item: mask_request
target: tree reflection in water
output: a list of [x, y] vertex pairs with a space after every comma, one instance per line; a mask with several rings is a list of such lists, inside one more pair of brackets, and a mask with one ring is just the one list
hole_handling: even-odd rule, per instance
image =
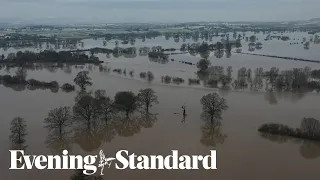
[[148, 113], [144, 113], [140, 116], [133, 116], [128, 118], [121, 115], [113, 116], [112, 121], [111, 119], [107, 125], [101, 121], [95, 125], [87, 125], [84, 123], [78, 127], [75, 131], [74, 137], [75, 141], [83, 150], [87, 152], [91, 152], [97, 149], [101, 146], [101, 142], [103, 141], [107, 143], [112, 141], [117, 135], [123, 137], [130, 137], [136, 134], [140, 133], [142, 128], [152, 128], [157, 119], [156, 115]]
[[73, 73], [72, 72], [72, 66], [68, 65], [66, 65], [63, 69], [64, 73], [69, 74]]
[[210, 51], [203, 51], [199, 52], [200, 56], [202, 59], [205, 59], [209, 58], [210, 54]]
[[70, 178], [70, 180], [103, 180], [103, 177], [101, 176], [94, 176], [92, 175], [90, 176], [83, 174], [83, 170], [81, 169], [77, 169], [79, 170], [75, 170], [75, 172]]
[[71, 109], [68, 107], [61, 107], [49, 111], [48, 116], [48, 117], [44, 119], [45, 128], [48, 129], [49, 133], [45, 142], [50, 150], [55, 153], [57, 152], [60, 153], [65, 149], [70, 151], [71, 147], [70, 146], [72, 140], [71, 137], [71, 130], [69, 130], [72, 123], [72, 118]]
[[116, 137], [117, 133], [115, 129], [115, 124], [112, 122], [106, 125], [105, 124], [103, 125], [102, 126], [99, 130], [99, 134], [101, 135], [103, 141], [107, 143], [111, 142], [115, 137]]
[[202, 97], [200, 101], [202, 105], [203, 112], [201, 114], [201, 119], [205, 122], [204, 126], [201, 127], [202, 135], [200, 142], [204, 145], [207, 146], [211, 146], [215, 147], [219, 144], [223, 144], [225, 140], [227, 137], [227, 135], [222, 133], [221, 131], [221, 127], [222, 113], [228, 109], [227, 102], [224, 98], [219, 96], [219, 94], [215, 93], [211, 93]]
[[304, 141], [302, 145], [300, 146], [300, 150], [299, 150], [302, 157], [306, 158], [307, 159], [314, 159], [320, 157], [320, 143], [313, 142], [309, 141]]
[[223, 57], [225, 52], [222, 50], [216, 50], [214, 51], [214, 55], [217, 59], [218, 57], [219, 59]]
[[226, 58], [230, 58], [232, 55], [232, 54], [230, 51], [226, 51]]
[[158, 63], [161, 64], [165, 64], [169, 63], [169, 59], [167, 58], [158, 58], [148, 57], [149, 61], [152, 62]]
[[204, 145], [206, 146], [210, 146], [215, 147], [219, 144], [223, 144], [224, 143], [226, 138], [227, 138], [227, 135], [221, 132], [221, 126], [217, 126], [213, 125], [210, 123], [206, 123], [205, 125], [201, 127], [202, 135], [200, 142]]
[[71, 132], [64, 132], [60, 134], [61, 133], [57, 130], [55, 130], [49, 133], [45, 142], [46, 145], [47, 143], [47, 147], [51, 150], [51, 152], [56, 154], [58, 153], [62, 153], [63, 150], [68, 150], [70, 153], [71, 149], [71, 144], [73, 143], [72, 136]]
[[98, 149], [100, 147], [103, 137], [101, 133], [99, 133], [99, 131], [98, 126], [89, 124], [83, 124], [85, 123], [81, 124], [76, 128], [75, 129], [74, 139], [75, 143], [79, 145], [83, 150], [87, 152], [91, 152]]
[[291, 138], [287, 136], [283, 136], [275, 135], [267, 133], [261, 133], [260, 135], [262, 138], [270, 140], [270, 141], [275, 142], [279, 144], [287, 143], [290, 139], [291, 141]]
[[101, 120], [102, 121], [94, 120], [93, 120], [89, 123], [83, 123], [85, 122], [79, 123], [76, 128], [75, 126], [74, 133], [74, 142], [80, 146], [83, 150], [87, 152], [91, 152], [98, 149], [101, 146], [102, 142], [110, 142], [115, 138], [116, 134], [116, 132], [114, 128], [114, 123], [110, 122], [107, 124]]
[[140, 127], [147, 128], [152, 128], [155, 123], [157, 120], [157, 116], [156, 114], [152, 114], [147, 112], [143, 112], [138, 120], [140, 125], [142, 126]]
[[291, 101], [293, 103], [297, 102], [303, 98], [304, 96], [305, 98], [306, 93], [302, 93], [288, 92], [276, 91], [272, 91], [274, 92], [265, 92], [264, 95], [265, 96], [265, 100], [269, 102], [270, 105], [277, 105], [279, 101], [279, 100], [283, 99], [287, 101]]
[[265, 100], [269, 102], [271, 105], [275, 105], [278, 104], [278, 99], [277, 101], [276, 93], [274, 92], [266, 92], [265, 95]]
[[80, 91], [75, 99], [76, 103], [73, 108], [73, 116], [74, 116], [73, 120], [75, 125], [74, 130], [74, 140], [81, 148], [87, 152], [93, 151], [99, 148], [101, 144], [102, 136], [99, 132], [99, 128], [104, 127], [100, 124], [103, 122], [98, 120], [99, 111], [97, 108], [99, 107], [97, 103], [100, 102], [96, 98], [92, 96], [92, 92]]
[[124, 137], [130, 137], [140, 132], [141, 128], [141, 127], [139, 124], [138, 118], [136, 117], [123, 117], [119, 116], [115, 121], [115, 128], [119, 136]]
[[[110, 142], [118, 135], [122, 137], [129, 137], [139, 133], [142, 128], [152, 128], [157, 119], [156, 115], [142, 111], [140, 116], [126, 116], [118, 111], [108, 114], [108, 120], [106, 121], [104, 109], [106, 108], [103, 100], [108, 98], [105, 93], [105, 91], [99, 90], [94, 93], [85, 91], [79, 91], [75, 99], [75, 105], [73, 106], [72, 123], [72, 127], [73, 131], [65, 131], [70, 124], [69, 121], [71, 114], [69, 114], [69, 108], [65, 107], [56, 109], [51, 111], [45, 121], [46, 127], [51, 129], [47, 138], [46, 143], [50, 149], [58, 152], [64, 149], [70, 149], [70, 143], [77, 143], [84, 151], [89, 152], [95, 151], [101, 146], [102, 142]], [[107, 108], [113, 108], [113, 105], [109, 107]], [[65, 111], [61, 111], [65, 109]]]
[[287, 136], [274, 135], [266, 133], [262, 133], [259, 135], [263, 138], [268, 140], [279, 144], [290, 143], [290, 141], [296, 143], [300, 144], [300, 146], [299, 151], [301, 156], [306, 159], [315, 159], [319, 157], [320, 157], [320, 144], [319, 142], [304, 140], [294, 138]]
[[26, 90], [26, 86], [25, 85], [15, 84], [3, 84], [4, 87], [10, 88], [15, 91], [22, 91]]

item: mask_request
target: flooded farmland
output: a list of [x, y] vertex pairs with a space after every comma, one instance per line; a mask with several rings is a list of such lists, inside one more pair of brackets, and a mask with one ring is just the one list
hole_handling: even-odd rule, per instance
[[[0, 155], [2, 162], [0, 166], [3, 179], [69, 179], [74, 171], [52, 171], [46, 170], [12, 171], [8, 170], [10, 160], [9, 151], [11, 144], [9, 139], [10, 131], [10, 121], [17, 116], [22, 117], [26, 122], [28, 132], [25, 143], [27, 154], [60, 154], [61, 147], [67, 147], [73, 154], [98, 154], [102, 148], [107, 155], [115, 154], [118, 150], [123, 149], [140, 154], [170, 154], [173, 149], [184, 155], [201, 154], [206, 155], [211, 150], [217, 150], [217, 170], [165, 171], [148, 171], [130, 170], [120, 171], [112, 168], [106, 169], [104, 179], [222, 179], [267, 179], [318, 179], [320, 160], [320, 144], [315, 142], [300, 140], [273, 135], [260, 134], [257, 130], [260, 125], [266, 123], [280, 123], [289, 125], [295, 128], [299, 127], [302, 119], [306, 117], [320, 119], [318, 94], [315, 90], [298, 92], [284, 91], [271, 91], [265, 90], [265, 80], [260, 91], [250, 90], [250, 86], [244, 89], [231, 88], [227, 90], [217, 87], [207, 87], [203, 81], [196, 85], [189, 85], [187, 81], [191, 78], [198, 78], [196, 64], [204, 55], [186, 53], [182, 54], [170, 55], [168, 60], [155, 59], [140, 55], [128, 57], [123, 56], [117, 57], [100, 53], [96, 55], [110, 71], [99, 70], [99, 66], [89, 65], [54, 68], [47, 67], [30, 69], [26, 70], [27, 79], [36, 79], [42, 81], [56, 81], [60, 84], [71, 83], [80, 71], [87, 70], [92, 80], [92, 85], [86, 91], [103, 89], [111, 99], [120, 91], [131, 91], [137, 94], [140, 89], [151, 88], [157, 93], [159, 103], [150, 108], [153, 117], [147, 117], [143, 113], [135, 112], [131, 115], [131, 121], [123, 124], [121, 120], [113, 126], [106, 128], [101, 125], [93, 127], [70, 125], [70, 131], [63, 138], [57, 137], [46, 129], [44, 122], [50, 110], [65, 106], [74, 107], [75, 99], [80, 90], [67, 93], [60, 90], [53, 92], [47, 89], [36, 89], [12, 87], [0, 85], [1, 120], [0, 125]], [[214, 52], [210, 52], [206, 55], [212, 66], [220, 66], [226, 69], [232, 65], [232, 78], [237, 79], [239, 69], [243, 67], [254, 70], [261, 67], [267, 72], [273, 67], [283, 70], [308, 67], [312, 69], [320, 69], [320, 64], [239, 54], [235, 53], [228, 57], [224, 53], [222, 57]], [[262, 49], [253, 51], [257, 53], [279, 55], [319, 60], [319, 44], [312, 44], [308, 50], [304, 49], [302, 42], [302, 37], [310, 37], [305, 33], [290, 34], [291, 41], [272, 40], [264, 41], [264, 34], [257, 34], [263, 45]], [[216, 92], [227, 101], [228, 109], [222, 113], [222, 125], [218, 128], [212, 128], [201, 118], [202, 108], [200, 100], [203, 96], [212, 92]], [[180, 48], [183, 43], [189, 43], [182, 40], [175, 42], [172, 38], [168, 40], [163, 37], [143, 41], [137, 38], [134, 45], [125, 45], [119, 44], [119, 47], [149, 47], [161, 45], [165, 48]], [[161, 77], [165, 75], [179, 77], [186, 81], [180, 84], [168, 84], [162, 82]], [[103, 40], [83, 40], [84, 44], [83, 49], [98, 47], [103, 47]], [[139, 77], [140, 73], [150, 71], [154, 74], [154, 79], [151, 83]], [[18, 49], [11, 48], [0, 50], [0, 54], [28, 50], [39, 52], [41, 49]], [[0, 75], [15, 74], [16, 68], [7, 69], [2, 67]], [[243, 52], [249, 52], [247, 43], [243, 39], [242, 48]], [[115, 48], [115, 41], [108, 41], [106, 47]], [[182, 116], [182, 105], [186, 106], [187, 116]], [[122, 74], [114, 73], [113, 69], [121, 69]], [[212, 42], [220, 41], [221, 37], [215, 37]], [[185, 64], [181, 61], [192, 62], [194, 65]], [[134, 71], [133, 76], [128, 75], [130, 71]], [[299, 42], [299, 44], [289, 45], [294, 42]], [[126, 74], [122, 72], [126, 69]]]

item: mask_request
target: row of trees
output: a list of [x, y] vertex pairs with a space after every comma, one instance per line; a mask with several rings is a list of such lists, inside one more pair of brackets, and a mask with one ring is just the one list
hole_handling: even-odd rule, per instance
[[7, 57], [2, 56], [1, 58], [6, 61], [6, 63], [10, 62], [14, 62], [18, 64], [32, 63], [37, 62], [41, 62], [60, 63], [70, 63], [74, 62], [75, 63], [79, 62], [88, 63], [100, 63], [99, 58], [94, 56], [94, 55], [89, 56], [81, 52], [77, 52], [77, 51], [73, 53], [69, 51], [58, 51], [60, 52], [46, 50], [39, 53], [37, 53], [29, 51], [24, 51], [26, 52], [19, 51], [16, 53], [9, 53]]
[[[284, 70], [280, 71], [279, 68], [273, 67], [267, 71], [263, 71], [263, 68], [258, 68], [253, 71], [244, 67], [243, 67], [238, 70], [237, 79], [234, 80], [232, 85], [233, 85], [235, 89], [241, 89], [249, 87], [255, 90], [261, 89], [263, 87], [263, 83], [265, 83], [265, 87], [267, 91], [288, 91], [297, 90], [306, 91], [306, 92], [315, 90], [320, 91], [320, 81], [319, 70], [312, 70], [308, 67], [302, 68], [294, 68], [290, 70]], [[212, 85], [212, 83], [216, 84], [215, 87], [217, 87], [217, 83], [220, 82], [222, 86], [229, 85], [232, 81], [232, 66], [228, 67], [225, 75], [224, 67], [218, 66], [211, 66], [211, 62], [206, 59], [202, 59], [197, 63], [198, 71], [198, 75], [201, 80], [203, 80], [208, 84]], [[253, 73], [254, 77], [252, 78]]]
[[286, 125], [280, 124], [271, 123], [269, 124], [264, 124], [260, 126], [258, 130], [259, 132], [273, 134], [285, 136], [290, 136], [303, 139], [313, 140], [320, 141], [320, 121], [313, 118], [303, 118], [301, 122], [300, 128], [296, 128], [296, 129], [290, 127]]
[[[230, 65], [226, 70], [221, 66], [211, 66], [211, 62], [207, 59], [201, 59], [197, 64], [198, 72], [197, 72], [199, 80], [203, 81], [204, 86], [216, 88], [221, 87], [225, 90], [231, 89], [232, 86], [236, 90], [243, 90], [248, 88], [255, 91], [261, 90], [263, 87], [267, 91], [275, 91], [279, 92], [288, 91], [310, 92], [315, 90], [320, 92], [320, 76], [319, 70], [312, 70], [308, 67], [302, 68], [294, 68], [290, 70], [281, 70], [278, 68], [274, 67], [269, 70], [265, 71], [261, 68], [252, 69], [243, 67], [239, 69], [237, 74], [233, 73], [232, 67]], [[16, 72], [16, 76], [4, 75], [6, 76], [0, 76], [0, 82], [6, 86], [15, 85], [30, 85], [30, 87], [40, 87], [52, 89], [59, 89], [58, 82], [42, 82], [35, 80], [25, 80], [26, 74], [26, 68], [19, 68]], [[84, 90], [88, 87], [92, 85], [92, 80], [89, 76], [89, 71], [80, 71], [74, 79], [75, 84]], [[162, 82], [169, 83], [172, 81], [176, 84], [180, 84], [185, 82], [184, 78], [166, 76], [162, 76]], [[140, 78], [151, 82], [155, 79], [155, 75], [151, 72], [140, 72]], [[66, 91], [72, 91], [75, 89], [73, 85], [69, 84], [64, 84], [61, 88]], [[127, 75], [127, 69], [116, 69], [112, 70], [121, 74]], [[98, 70], [102, 71], [109, 72], [111, 68], [100, 66]], [[129, 76], [134, 77], [134, 71], [129, 71]], [[188, 84], [193, 85], [193, 82]], [[70, 69], [70, 65], [69, 67], [66, 70]]]
[[230, 52], [233, 47], [238, 48], [242, 47], [241, 42], [240, 40], [233, 41], [229, 41], [228, 39], [222, 42], [218, 42], [215, 44], [209, 44], [206, 42], [198, 43], [186, 44], [182, 44], [180, 50], [183, 51], [188, 51], [192, 50], [195, 51], [195, 50], [199, 52], [203, 52], [213, 50], [225, 50], [229, 52]]
[[27, 73], [26, 69], [22, 67], [17, 69], [16, 74], [15, 76], [7, 75], [0, 76], [0, 84], [2, 84], [7, 87], [12, 87], [16, 89], [25, 90], [23, 89], [27, 88], [31, 90], [38, 89], [49, 89], [53, 91], [54, 92], [58, 92], [59, 88], [60, 88], [64, 91], [68, 92], [73, 91], [75, 90], [75, 86], [72, 85], [67, 83], [63, 85], [60, 87], [58, 82], [56, 81], [47, 82], [43, 81], [40, 81], [33, 79], [26, 80], [27, 74]]
[[0, 40], [0, 48], [3, 48], [6, 52], [8, 48], [12, 47], [16, 49], [24, 48], [28, 47], [29, 48], [33, 48], [42, 50], [44, 48], [49, 49], [53, 49], [57, 50], [62, 48], [63, 49], [76, 49], [77, 47], [78, 46], [83, 48], [84, 46], [84, 42], [80, 42], [80, 39], [69, 39], [65, 40], [52, 38], [34, 39], [26, 39], [25, 37], [21, 37], [21, 39], [17, 39], [17, 40], [10, 39]]
[[[80, 145], [84, 150], [89, 151], [95, 148], [98, 148], [100, 143], [100, 137], [104, 136], [108, 142], [109, 141], [114, 138], [114, 130], [116, 130], [120, 136], [127, 136], [128, 134], [140, 132], [139, 131], [141, 127], [151, 127], [157, 118], [148, 111], [154, 104], [158, 104], [158, 99], [156, 93], [151, 89], [141, 89], [137, 95], [129, 91], [117, 92], [113, 100], [107, 96], [105, 90], [98, 90], [94, 92], [80, 91], [75, 99], [75, 103], [73, 107], [61, 107], [49, 111], [47, 118], [44, 119], [45, 128], [47, 128], [49, 133], [46, 142], [49, 148], [59, 151], [63, 149], [68, 149], [70, 142], [74, 141]], [[27, 134], [27, 129], [26, 122], [23, 118], [17, 117], [12, 120], [11, 127], [11, 133], [10, 138], [12, 142], [13, 148], [25, 148], [25, 137]], [[144, 114], [144, 115], [139, 118], [129, 116], [137, 110]], [[72, 132], [74, 132], [74, 138], [69, 139]], [[122, 118], [122, 114], [125, 114], [124, 118]], [[131, 130], [126, 128], [136, 128]]]
[[[227, 136], [221, 132], [220, 122], [222, 113], [227, 109], [226, 100], [215, 93], [211, 93], [202, 97], [200, 102], [203, 106], [203, 117], [209, 118], [201, 129], [203, 134], [200, 141], [205, 145], [210, 146], [215, 146], [224, 143]], [[263, 125], [259, 128], [259, 132], [263, 132], [262, 137], [269, 139], [273, 141], [278, 141], [279, 138], [283, 139], [286, 137], [272, 137], [267, 134], [277, 134], [315, 140], [318, 140], [320, 131], [319, 121], [312, 118], [304, 118], [301, 123], [301, 128], [293, 129], [287, 126], [279, 124], [267, 124]], [[84, 123], [78, 119], [74, 119], [70, 108], [66, 107], [62, 107], [50, 111], [47, 118], [44, 121], [46, 125], [45, 127], [52, 131], [58, 131], [59, 136], [54, 139], [50, 139], [51, 145], [58, 145], [51, 141], [64, 141], [65, 131], [66, 128], [74, 123], [86, 124], [85, 127], [95, 126], [93, 122], [89, 122]], [[23, 145], [25, 142], [25, 136], [27, 135], [26, 122], [21, 118], [13, 118], [11, 125], [11, 132], [10, 139], [17, 145], [13, 148], [27, 148]], [[110, 129], [104, 129], [105, 132], [109, 139], [114, 137], [113, 131]], [[304, 149], [302, 154], [304, 157], [309, 158], [310, 154], [306, 154]], [[94, 144], [97, 143], [91, 136], [90, 142]], [[82, 117], [86, 114], [90, 113], [83, 113], [79, 116]], [[317, 156], [317, 154], [313, 154], [312, 157]], [[53, 138], [50, 134], [48, 137]], [[118, 129], [118, 133], [122, 133]], [[75, 141], [79, 141], [78, 137]], [[68, 148], [64, 146], [64, 147], [60, 149]], [[134, 119], [130, 119], [131, 122]], [[125, 128], [122, 125], [121, 128]], [[95, 145], [100, 145], [99, 143]], [[81, 129], [82, 133], [83, 129]], [[80, 137], [84, 137], [80, 135]]]
[[[274, 67], [269, 70], [265, 71], [261, 68], [252, 69], [243, 67], [238, 69], [238, 73], [234, 73], [231, 66], [225, 69], [221, 66], [211, 66], [211, 62], [206, 59], [202, 59], [196, 64], [199, 70], [197, 73], [199, 79], [192, 79], [198, 83], [189, 83], [189, 85], [200, 84], [200, 80], [203, 81], [203, 86], [214, 88], [221, 88], [224, 90], [229, 90], [232, 88], [236, 90], [244, 90], [249, 88], [249, 90], [258, 91], [264, 88], [266, 91], [289, 92], [305, 92], [320, 91], [320, 84], [319, 80], [320, 78], [318, 70], [312, 70], [308, 67], [302, 68], [294, 68], [291, 70], [284, 70], [280, 71], [279, 68]], [[17, 88], [23, 90], [27, 87], [32, 89], [37, 88], [49, 89], [55, 91], [59, 89], [59, 86], [57, 82], [42, 82], [35, 80], [25, 80], [25, 68], [18, 68], [16, 76], [4, 75], [6, 76], [0, 76], [0, 82], [7, 87], [23, 85], [24, 89]], [[92, 85], [92, 80], [89, 76], [89, 71], [80, 71], [74, 80], [75, 84], [84, 90], [88, 87]], [[161, 78], [162, 82], [180, 84], [185, 82], [184, 78], [167, 76], [162, 76]], [[156, 78], [152, 72], [140, 72], [140, 78], [148, 81], [151, 82]], [[60, 87], [65, 91], [72, 91], [76, 88], [72, 85], [67, 83]], [[127, 75], [127, 69], [116, 69], [112, 70], [121, 74]], [[109, 68], [101, 66], [98, 70], [102, 71], [109, 72]], [[134, 71], [129, 71], [129, 76], [134, 77]]]
[[288, 136], [284, 136], [267, 133], [260, 133], [261, 137], [272, 142], [279, 144], [287, 143], [291, 141], [296, 144], [297, 142], [301, 142], [301, 144], [299, 148], [300, 155], [304, 158], [307, 159], [314, 159], [319, 157], [320, 155], [320, 144], [318, 143], [314, 143], [313, 141], [307, 140], [298, 139], [294, 137]]
[[[114, 99], [109, 98], [104, 90], [99, 90], [92, 92], [80, 91], [75, 99], [75, 103], [73, 107], [61, 107], [49, 111], [47, 118], [44, 119], [45, 128], [47, 128], [49, 132], [48, 139], [46, 142], [50, 147], [59, 150], [69, 147], [67, 141], [70, 141], [68, 135], [73, 130], [69, 128], [72, 126], [75, 134], [75, 141], [80, 144], [80, 146], [89, 151], [98, 146], [97, 142], [91, 137], [99, 137], [105, 134], [107, 139], [110, 140], [114, 137], [113, 128], [117, 130], [118, 134], [126, 136], [123, 131], [133, 133], [138, 132], [140, 127], [136, 127], [137, 120], [135, 118], [131, 118], [130, 115], [136, 110], [143, 109], [144, 116], [143, 127], [151, 127], [155, 117], [149, 113], [149, 108], [158, 103], [158, 98], [153, 90], [148, 88], [140, 90], [137, 96], [134, 93], [127, 91], [116, 93]], [[210, 134], [214, 133], [211, 129], [219, 128], [222, 117], [222, 113], [228, 108], [226, 100], [215, 93], [211, 93], [202, 97], [200, 101], [203, 107], [202, 119], [205, 120], [207, 129], [211, 127]], [[12, 119], [11, 128], [11, 133], [10, 138], [15, 146], [15, 148], [24, 148], [25, 138], [27, 134], [26, 121], [19, 117]], [[124, 119], [118, 118], [122, 111], [126, 115]], [[127, 131], [122, 128], [139, 128]], [[207, 134], [205, 139], [210, 139]]]

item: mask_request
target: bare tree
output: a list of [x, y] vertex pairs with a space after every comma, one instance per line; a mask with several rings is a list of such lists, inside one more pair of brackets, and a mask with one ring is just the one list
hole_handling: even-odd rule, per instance
[[204, 72], [208, 69], [211, 64], [212, 63], [208, 60], [206, 59], [202, 59], [197, 63], [197, 67], [199, 70], [199, 72]]
[[82, 71], [80, 72], [79, 72], [74, 80], [75, 83], [83, 90], [85, 90], [87, 86], [91, 86], [92, 85], [91, 78], [88, 76], [89, 72], [87, 71]]
[[146, 88], [148, 89], [142, 89], [139, 91], [138, 98], [139, 105], [142, 107], [147, 111], [145, 112], [149, 112], [149, 108], [152, 107], [153, 104], [158, 104], [159, 102], [158, 103], [158, 98], [154, 90], [150, 88]]
[[226, 110], [228, 108], [226, 100], [218, 95], [217, 93], [211, 93], [202, 97], [200, 101], [203, 107], [203, 117], [205, 117], [205, 119], [210, 118], [211, 123], [213, 126], [215, 122], [214, 120], [222, 119], [221, 118], [222, 112]]
[[118, 92], [115, 96], [114, 104], [119, 110], [124, 111], [126, 112], [126, 116], [129, 117], [129, 114], [136, 110], [137, 106], [137, 98], [133, 92], [125, 91], [121, 92]]
[[82, 91], [77, 96], [75, 99], [75, 105], [73, 106], [73, 110], [74, 122], [76, 122], [74, 129], [74, 142], [80, 146], [84, 151], [89, 152], [93, 151], [100, 147], [102, 139], [103, 138], [99, 130], [101, 127], [101, 122], [96, 120], [101, 117], [100, 110], [99, 100], [92, 96], [92, 92], [88, 92]]
[[95, 98], [97, 101], [97, 106], [99, 113], [105, 121], [107, 123], [111, 116], [115, 111], [114, 105], [112, 100], [107, 96], [106, 95], [106, 91], [104, 90], [97, 90], [95, 93]]
[[48, 117], [44, 119], [44, 123], [47, 125], [44, 127], [49, 129], [49, 131], [54, 130], [58, 130], [59, 134], [62, 135], [64, 128], [72, 124], [72, 116], [71, 112], [70, 107], [61, 107], [52, 110], [48, 113]]
[[77, 121], [82, 121], [86, 122], [87, 125], [90, 126], [92, 120], [97, 117], [99, 113], [98, 104], [97, 100], [89, 93], [83, 93], [83, 94], [76, 98], [76, 103], [73, 107], [73, 111], [74, 117]]
[[14, 53], [9, 53], [7, 56], [7, 60], [8, 60], [12, 61], [16, 59], [16, 54]]
[[255, 42], [257, 38], [255, 37], [257, 36], [254, 35], [250, 36], [249, 40], [250, 38], [250, 42]]
[[320, 136], [320, 121], [313, 118], [304, 118], [301, 123], [301, 127], [300, 127], [302, 132], [305, 133], [310, 136]]
[[149, 83], [153, 81], [154, 79], [155, 78], [153, 73], [149, 71], [147, 73], [147, 80]]
[[266, 80], [272, 85], [272, 89], [274, 87], [276, 80], [279, 74], [279, 69], [275, 67], [272, 67], [269, 72], [268, 70], [265, 74]]
[[12, 143], [17, 144], [21, 144], [25, 143], [25, 137], [27, 134], [27, 127], [26, 122], [23, 118], [19, 117], [15, 117], [11, 122], [11, 127], [10, 129], [11, 133], [10, 138], [12, 142]]
[[[26, 150], [27, 146], [25, 143], [26, 142], [25, 137], [27, 134], [27, 127], [26, 122], [23, 118], [19, 117], [15, 117], [11, 122], [11, 126], [10, 128], [11, 134], [9, 137], [11, 141], [12, 145], [11, 149], [22, 150]], [[20, 156], [23, 156], [20, 154], [16, 156], [18, 157], [16, 158], [22, 158], [22, 161], [18, 162], [18, 166], [22, 166], [24, 163], [24, 159]]]

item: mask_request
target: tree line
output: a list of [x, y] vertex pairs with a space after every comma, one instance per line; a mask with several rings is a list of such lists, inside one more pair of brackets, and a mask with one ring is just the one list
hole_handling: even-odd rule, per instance
[[39, 53], [28, 51], [23, 52], [19, 51], [16, 53], [9, 53], [7, 57], [2, 56], [2, 61], [0, 61], [0, 63], [15, 63], [21, 65], [23, 65], [27, 63], [46, 62], [55, 63], [95, 63], [99, 64], [100, 63], [99, 58], [94, 56], [94, 55], [89, 56], [83, 53], [79, 52], [72, 53], [68, 51], [59, 51], [59, 52], [48, 50], [46, 50]]
[[[280, 70], [279, 68], [273, 67], [268, 70], [261, 68], [250, 69], [250, 68], [243, 67], [237, 70], [237, 73], [234, 72], [232, 66], [225, 68], [221, 66], [212, 66], [210, 61], [207, 59], [201, 59], [197, 64], [198, 71], [197, 72], [197, 78], [190, 78], [186, 80], [180, 77], [175, 77], [167, 75], [161, 77], [161, 82], [168, 84], [173, 83], [178, 85], [186, 82], [187, 81], [189, 85], [199, 85], [202, 80], [204, 87], [215, 88], [219, 88], [225, 90], [229, 90], [232, 88], [235, 90], [243, 90], [248, 89], [254, 91], [261, 91], [264, 87], [266, 92], [297, 92], [302, 93], [315, 91], [320, 92], [320, 74], [318, 69], [313, 70], [309, 67], [301, 68], [296, 68], [285, 70]], [[4, 85], [8, 87], [11, 85], [22, 85], [32, 87], [42, 87], [51, 89], [59, 87], [56, 82], [43, 82], [32, 79], [27, 81], [23, 75], [27, 68], [23, 66], [17, 68], [22, 76], [17, 75], [13, 76], [8, 75], [0, 76], [0, 82]], [[89, 74], [89, 71], [82, 71], [77, 74], [77, 77], [75, 83], [81, 88], [86, 86], [90, 86], [90, 82], [86, 82], [86, 78], [92, 79], [84, 74]], [[156, 77], [152, 72], [148, 71], [149, 72], [140, 72], [139, 75], [141, 79], [151, 83]], [[125, 69], [113, 69], [112, 72], [125, 76], [130, 75], [130, 77], [134, 77], [134, 71]], [[66, 84], [61, 86], [63, 90], [72, 91], [74, 90], [74, 86], [70, 84]], [[110, 72], [112, 68], [100, 65], [98, 70], [101, 72]], [[71, 66], [62, 67], [66, 73], [71, 73]], [[57, 68], [54, 66], [48, 66], [47, 69], [54, 72]], [[91, 70], [96, 67], [88, 66], [89, 70]], [[84, 66], [79, 66], [80, 70], [84, 68]], [[8, 71], [10, 67], [9, 65], [6, 69]], [[37, 68], [31, 66], [32, 70]], [[84, 84], [80, 84], [82, 80]]]
[[259, 127], [258, 131], [262, 133], [272, 134], [284, 136], [289, 136], [291, 137], [303, 139], [310, 140], [320, 141], [320, 121], [316, 119], [312, 118], [303, 118], [301, 122], [300, 128], [292, 128], [286, 125], [274, 123], [264, 124]]
[[233, 73], [232, 67], [230, 65], [225, 71], [224, 67], [220, 66], [211, 66], [211, 62], [206, 59], [202, 59], [197, 63], [198, 71], [197, 73], [199, 78], [205, 82], [205, 85], [208, 85], [212, 87], [217, 87], [220, 85], [222, 88], [232, 86], [236, 90], [244, 89], [249, 88], [253, 90], [261, 90], [264, 86], [266, 91], [297, 92], [311, 92], [315, 90], [320, 92], [320, 74], [318, 69], [313, 70], [309, 67], [301, 68], [295, 68], [288, 70], [284, 70], [280, 71], [280, 69], [276, 67], [273, 67], [266, 71], [262, 68], [257, 68], [253, 70], [243, 67], [239, 69], [236, 78], [232, 81], [233, 77], [232, 73]]
[[[137, 95], [130, 91], [125, 91], [117, 92], [113, 99], [106, 95], [106, 90], [86, 91], [85, 89], [88, 85], [88, 78], [75, 78], [76, 81], [80, 80], [78, 84], [82, 88], [77, 94], [75, 98], [75, 103], [72, 108], [66, 106], [50, 110], [47, 117], [43, 121], [49, 133], [47, 137], [46, 143], [50, 149], [57, 151], [70, 147], [70, 142], [75, 142], [80, 145], [83, 149], [89, 152], [99, 147], [102, 138], [108, 142], [112, 140], [116, 134], [127, 137], [139, 132], [142, 127], [146, 128], [150, 128], [156, 120], [156, 115], [149, 112], [150, 108], [159, 103], [157, 94], [153, 89], [149, 88], [140, 90]], [[211, 135], [224, 138], [224, 135], [220, 136], [220, 128], [222, 117], [222, 113], [228, 108], [226, 100], [215, 93], [211, 93], [202, 97], [200, 101], [203, 108], [202, 118], [205, 122], [204, 143], [207, 146], [217, 139], [209, 140]], [[11, 133], [10, 137], [14, 147], [25, 147], [25, 138], [27, 131], [26, 121], [20, 117], [12, 119], [11, 128]], [[141, 117], [137, 117], [133, 115], [137, 111], [141, 113]], [[86, 72], [78, 75], [87, 76]], [[69, 134], [73, 132], [74, 138]], [[217, 141], [222, 142], [221, 139]]]
[[53, 91], [54, 92], [58, 92], [59, 88], [66, 92], [74, 91], [75, 90], [75, 86], [71, 84], [67, 83], [64, 84], [60, 87], [58, 82], [56, 81], [47, 82], [34, 79], [26, 79], [27, 75], [26, 69], [22, 68], [18, 68], [15, 75], [11, 76], [12, 75], [0, 75], [0, 84], [2, 84], [7, 87], [12, 87], [21, 90], [25, 90], [23, 89], [27, 88], [31, 90], [38, 89], [49, 89]]

